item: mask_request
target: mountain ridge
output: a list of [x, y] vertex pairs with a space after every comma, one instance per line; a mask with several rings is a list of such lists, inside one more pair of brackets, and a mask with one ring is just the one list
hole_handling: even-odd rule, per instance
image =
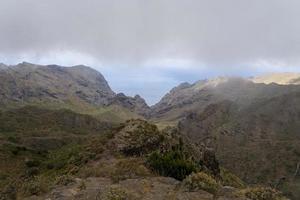
[[60, 105], [64, 104], [70, 108], [75, 107], [79, 108], [82, 107], [84, 112], [86, 106], [88, 108], [95, 107], [93, 108], [101, 107], [106, 108], [110, 106], [118, 106], [123, 108], [129, 112], [137, 113], [141, 116], [144, 114], [148, 107], [143, 99], [137, 95], [136, 98], [123, 95], [123, 103], [120, 102], [119, 95], [112, 90], [102, 74], [93, 68], [82, 65], [78, 65], [70, 67], [64, 67], [57, 65], [37, 65], [25, 62], [14, 65], [2, 65], [0, 72], [0, 103], [2, 108], [9, 107], [32, 104], [47, 104]]

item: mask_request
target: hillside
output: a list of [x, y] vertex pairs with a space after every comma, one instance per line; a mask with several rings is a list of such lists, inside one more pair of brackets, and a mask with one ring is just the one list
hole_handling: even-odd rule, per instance
[[[170, 128], [160, 132], [155, 125], [142, 120], [131, 120], [116, 127], [100, 130], [98, 125], [102, 123], [88, 116], [80, 115], [67, 111], [61, 111], [41, 110], [36, 108], [28, 107], [26, 109], [16, 110], [4, 117], [9, 121], [25, 120], [22, 125], [15, 124], [8, 135], [7, 130], [0, 129], [1, 140], [0, 149], [1, 162], [0, 167], [0, 199], [6, 200], [15, 199], [59, 199], [63, 200], [80, 199], [103, 199], [107, 200], [118, 199], [138, 200], [147, 199], [151, 200], [160, 199], [181, 199], [194, 200], [203, 199], [208, 200], [219, 199], [246, 200], [266, 196], [273, 200], [285, 199], [280, 192], [270, 188], [258, 186], [248, 187], [237, 177], [220, 166], [212, 151], [203, 147], [198, 147], [189, 142], [187, 138], [182, 137], [178, 130]], [[41, 112], [43, 117], [47, 116], [49, 121], [57, 121], [56, 116], [61, 116], [58, 127], [55, 123], [46, 124], [47, 128], [41, 125], [43, 120], [31, 116]], [[83, 127], [86, 132], [80, 133], [75, 131]], [[70, 123], [71, 119], [76, 119], [76, 124]], [[38, 143], [37, 137], [43, 141], [43, 144]], [[47, 129], [47, 134], [43, 133]], [[23, 131], [27, 133], [23, 136]]]
[[[149, 108], [141, 98], [134, 98], [123, 95], [122, 99], [119, 98], [120, 95], [114, 93], [101, 73], [91, 68], [82, 65], [70, 67], [63, 67], [55, 65], [42, 66], [24, 62], [14, 66], [1, 65], [0, 76], [0, 109], [6, 109], [20, 107], [27, 105], [37, 105], [41, 107], [57, 109], [65, 108], [86, 114], [92, 114], [99, 117], [104, 120], [109, 121], [114, 120], [119, 122], [131, 117], [141, 117]], [[114, 113], [120, 113], [119, 117]]]
[[199, 81], [193, 84], [184, 83], [174, 88], [167, 94], [156, 104], [152, 107], [151, 114], [151, 118], [155, 121], [164, 121], [167, 123], [177, 122], [184, 117], [186, 113], [194, 110], [199, 111], [203, 111], [204, 108], [210, 104], [219, 102], [225, 100], [229, 100], [238, 104], [239, 107], [247, 106], [257, 101], [264, 99], [268, 99], [279, 96], [300, 91], [300, 87], [297, 85], [282, 85], [274, 83], [270, 84], [259, 83], [255, 83], [250, 80], [238, 77], [220, 77], [215, 79]]
[[298, 134], [300, 126], [300, 87], [296, 84], [286, 85], [282, 85], [275, 83], [268, 84], [260, 83], [254, 83], [250, 80], [241, 78], [232, 78], [223, 77], [211, 80], [201, 81], [194, 84], [189, 84], [185, 83], [171, 90], [158, 104], [153, 107], [152, 116], [152, 120], [162, 123], [171, 124], [175, 124], [179, 121], [178, 126], [181, 132], [197, 144], [201, 144], [215, 149], [218, 158], [223, 165], [237, 174], [244, 180], [249, 183], [261, 183], [275, 185], [284, 191], [294, 199], [298, 199], [300, 194], [298, 188], [300, 183], [299, 174], [295, 174], [300, 161], [300, 155], [298, 151], [300, 148], [300, 135]]
[[[300, 159], [300, 138], [299, 133], [300, 87], [296, 84], [281, 84], [273, 83], [267, 84], [239, 77], [219, 77], [214, 79], [199, 81], [193, 84], [183, 83], [166, 94], [159, 103], [151, 107], [138, 95], [131, 97], [113, 92], [104, 77], [98, 72], [86, 66], [63, 67], [54, 65], [43, 66], [26, 63], [22, 63], [15, 66], [0, 65], [0, 156], [3, 161], [0, 165], [0, 182], [2, 199], [81, 199], [85, 197], [105, 199], [117, 198], [124, 199], [206, 199], [241, 199], [264, 200], [276, 200], [285, 198], [276, 190], [282, 190], [286, 196], [296, 199], [300, 196], [298, 188], [300, 183], [299, 177], [296, 169]], [[261, 82], [270, 78], [259, 78]]]

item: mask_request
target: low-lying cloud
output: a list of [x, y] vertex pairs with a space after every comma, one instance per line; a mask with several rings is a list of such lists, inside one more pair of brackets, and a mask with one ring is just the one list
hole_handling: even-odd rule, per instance
[[[161, 84], [166, 84], [163, 90], [171, 87], [170, 85], [184, 80], [191, 81], [212, 75], [233, 74], [252, 75], [260, 72], [271, 71], [285, 71], [298, 70], [300, 65], [300, 11], [300, 0], [253, 0], [249, 1], [233, 0], [220, 1], [214, 0], [125, 0], [63, 0], [0, 0], [0, 62], [12, 63], [24, 60], [46, 64], [52, 62], [69, 65], [76, 64], [87, 64], [107, 73], [108, 79], [117, 82], [110, 83], [122, 89], [121, 85], [117, 80], [124, 80], [127, 76], [130, 83], [147, 83], [145, 79]], [[148, 101], [154, 102], [159, 97], [155, 97]], [[159, 86], [155, 86], [154, 91], [160, 91]], [[129, 85], [125, 92], [131, 93]]]

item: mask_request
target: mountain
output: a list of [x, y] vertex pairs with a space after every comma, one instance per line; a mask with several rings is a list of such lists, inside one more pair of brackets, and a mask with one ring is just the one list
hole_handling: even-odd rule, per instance
[[207, 106], [213, 103], [216, 103], [225, 100], [229, 100], [234, 102], [241, 106], [246, 106], [263, 99], [270, 98], [300, 91], [300, 87], [297, 85], [281, 85], [274, 83], [269, 84], [259, 83], [255, 83], [249, 79], [237, 77], [219, 77], [211, 80], [202, 80], [192, 84], [184, 83], [174, 88], [167, 94], [157, 104], [152, 107], [151, 116], [154, 121], [163, 121], [167, 123], [177, 122], [185, 116], [189, 112], [194, 110], [201, 111]]
[[[293, 199], [299, 199], [300, 137], [298, 133], [300, 126], [300, 89], [298, 84], [259, 83], [252, 78], [224, 77], [199, 81], [193, 84], [184, 83], [174, 88], [156, 105], [149, 107], [139, 95], [129, 97], [122, 93], [117, 94], [111, 90], [105, 78], [97, 71], [85, 66], [63, 67], [55, 65], [38, 65], [27, 63], [21, 63], [14, 66], [0, 65], [0, 160], [5, 161], [0, 163], [0, 199], [147, 199], [193, 199], [278, 200], [286, 199], [279, 190]], [[294, 75], [288, 82], [297, 82]]]
[[272, 74], [268, 74], [255, 77], [251, 79], [250, 80], [256, 83], [264, 83], [266, 84], [275, 83], [283, 85], [295, 84], [299, 85], [300, 83], [300, 73], [270, 73]]
[[[259, 78], [250, 79], [234, 77], [220, 77], [215, 79], [199, 81], [193, 84], [184, 83], [173, 89], [157, 104], [153, 108], [151, 115], [154, 122], [177, 125], [181, 133], [189, 138], [196, 144], [206, 146], [210, 148], [215, 149], [217, 157], [221, 164], [232, 171], [248, 183], [256, 184], [261, 183], [273, 185], [281, 189], [293, 199], [299, 199], [300, 195], [300, 178], [297, 171], [300, 161], [300, 137], [299, 133], [300, 125], [300, 87], [294, 80], [292, 84], [282, 84], [274, 83], [274, 79], [269, 84], [253, 82]], [[284, 76], [284, 74], [275, 76], [278, 77]], [[285, 82], [290, 79], [286, 78]], [[272, 80], [268, 78], [264, 80]]]
[[120, 93], [116, 95], [115, 94], [114, 98], [110, 99], [109, 105], [119, 105], [126, 108], [135, 113], [139, 114], [139, 115], [147, 117], [149, 112], [150, 112], [150, 108], [145, 101], [145, 100], [138, 95], [136, 95], [133, 97], [129, 97], [122, 93]]
[[0, 108], [13, 108], [31, 104], [36, 105], [57, 108], [66, 108], [74, 110], [78, 112], [89, 113], [93, 112], [99, 115], [111, 111], [113, 112], [117, 110], [125, 115], [135, 116], [142, 115], [147, 108], [147, 106], [142, 98], [137, 96], [134, 98], [123, 95], [122, 98], [113, 92], [105, 79], [101, 73], [89, 67], [81, 65], [70, 67], [63, 67], [55, 65], [38, 65], [24, 62], [14, 66], [1, 65], [0, 76]]
[[95, 70], [84, 66], [77, 66], [66, 68], [55, 65], [44, 66], [27, 63], [22, 63], [15, 66], [10, 66], [3, 70], [0, 74], [1, 103], [10, 102], [26, 102], [42, 100], [57, 101], [67, 101], [70, 99], [74, 99], [74, 101], [81, 101], [96, 105], [106, 105], [108, 102], [115, 94], [110, 88], [103, 76]]

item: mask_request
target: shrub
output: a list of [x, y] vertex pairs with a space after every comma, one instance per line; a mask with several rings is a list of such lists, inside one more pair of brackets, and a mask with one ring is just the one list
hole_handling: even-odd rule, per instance
[[185, 177], [193, 172], [196, 172], [198, 168], [195, 162], [191, 160], [185, 158], [185, 156], [181, 150], [177, 149], [178, 150], [173, 150], [163, 153], [154, 152], [148, 157], [147, 162], [151, 169], [152, 169], [159, 174], [163, 176], [169, 176], [179, 180], [183, 180]]
[[159, 148], [159, 144], [160, 145], [164, 138], [161, 134], [156, 126], [145, 121], [141, 120], [129, 120], [120, 130], [116, 137], [115, 136], [117, 150], [127, 156], [141, 156], [152, 152]]
[[111, 178], [114, 182], [118, 182], [121, 180], [129, 179], [130, 178], [145, 177], [151, 175], [151, 173], [148, 168], [145, 167], [144, 162], [142, 159], [138, 158], [124, 158], [126, 159], [121, 159], [115, 164], [111, 165], [110, 163], [102, 164], [94, 166], [88, 166], [88, 165], [82, 168], [79, 173], [79, 176], [84, 178], [91, 177], [104, 177]]
[[27, 160], [26, 159], [25, 164], [28, 168], [34, 167], [36, 167], [40, 166], [41, 162], [38, 160]]
[[221, 171], [220, 176], [221, 174], [222, 184], [226, 186], [230, 186], [236, 188], [244, 188], [245, 186], [242, 180], [238, 177], [231, 173], [227, 170], [222, 168]]
[[0, 191], [0, 199], [3, 200], [13, 200], [17, 199], [17, 187], [14, 185], [9, 184], [7, 185], [1, 190]]
[[45, 178], [39, 177], [35, 177], [35, 178], [27, 182], [25, 182], [22, 188], [23, 193], [25, 196], [38, 195], [47, 192], [49, 189], [49, 183], [47, 179]]
[[107, 200], [136, 200], [141, 199], [133, 192], [131, 192], [127, 190], [117, 186], [111, 186], [108, 191], [102, 193], [98, 193], [96, 199]]
[[29, 177], [31, 177], [39, 174], [40, 171], [39, 168], [35, 167], [30, 167], [32, 168], [28, 168], [26, 171], [26, 175]]
[[120, 188], [110, 188], [109, 192], [103, 197], [100, 199], [109, 200], [128, 200], [128, 196], [125, 190], [124, 190]]
[[61, 185], [65, 185], [63, 186], [69, 185], [69, 184], [74, 182], [74, 180], [71, 176], [67, 175], [63, 175], [58, 177], [57, 176], [56, 183], [56, 184]]
[[248, 198], [252, 200], [283, 200], [285, 199], [280, 192], [272, 188], [268, 187], [255, 187], [251, 188], [247, 188], [243, 190], [240, 191], [239, 194]]
[[79, 190], [85, 190], [86, 189], [86, 185], [84, 181], [82, 180], [81, 180], [78, 187]]
[[203, 190], [213, 194], [216, 194], [220, 186], [215, 179], [211, 176], [203, 172], [198, 172], [200, 173], [194, 173], [188, 176], [184, 181], [184, 185], [191, 191], [199, 190]]
[[149, 176], [150, 174], [148, 169], [144, 166], [142, 161], [140, 159], [136, 158], [131, 158], [127, 159], [123, 159], [118, 162], [115, 166], [115, 168], [111, 173], [111, 177], [114, 182], [118, 182], [120, 180], [124, 180], [130, 178], [142, 177]]

